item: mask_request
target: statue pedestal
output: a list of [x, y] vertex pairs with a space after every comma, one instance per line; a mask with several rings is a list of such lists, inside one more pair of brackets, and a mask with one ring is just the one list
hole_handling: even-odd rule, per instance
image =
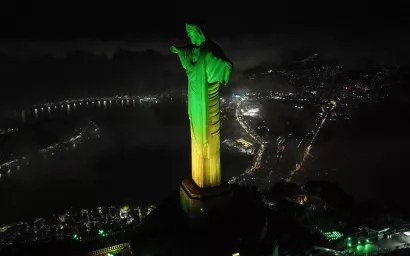
[[213, 220], [220, 220], [224, 219], [224, 216], [229, 216], [231, 208], [232, 187], [226, 182], [217, 187], [199, 188], [192, 179], [184, 179], [180, 187], [180, 200], [183, 211], [193, 220], [195, 224], [208, 223]]

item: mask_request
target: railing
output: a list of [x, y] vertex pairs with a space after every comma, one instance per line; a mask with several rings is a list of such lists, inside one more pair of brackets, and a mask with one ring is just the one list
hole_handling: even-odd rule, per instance
[[90, 252], [88, 255], [91, 256], [105, 255], [109, 253], [122, 251], [125, 250], [131, 251], [131, 249], [129, 243], [122, 243], [124, 244], [120, 244], [113, 246], [101, 249]]

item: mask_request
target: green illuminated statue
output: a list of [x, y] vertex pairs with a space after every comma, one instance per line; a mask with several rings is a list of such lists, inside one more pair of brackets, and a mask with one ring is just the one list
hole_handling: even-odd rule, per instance
[[190, 121], [192, 160], [192, 178], [198, 187], [202, 188], [219, 186], [221, 182], [220, 153], [220, 120], [219, 97], [219, 88], [220, 84], [226, 85], [228, 83], [232, 69], [232, 64], [224, 55], [220, 47], [208, 39], [200, 27], [192, 24], [186, 24], [186, 31], [191, 40], [192, 44], [185, 47], [177, 47], [173, 46], [170, 48], [171, 52], [178, 54], [182, 66], [186, 71], [188, 79], [188, 112]]

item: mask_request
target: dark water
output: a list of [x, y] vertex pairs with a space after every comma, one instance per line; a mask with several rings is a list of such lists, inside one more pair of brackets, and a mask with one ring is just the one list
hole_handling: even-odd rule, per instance
[[[20, 143], [20, 152], [27, 152], [26, 147], [31, 148], [31, 153], [37, 148], [67, 139], [76, 127], [81, 127], [90, 119], [102, 129], [100, 139], [88, 141], [66, 152], [59, 153], [44, 160], [42, 156], [31, 157], [30, 165], [12, 173], [11, 177], [3, 177], [0, 182], [0, 203], [2, 210], [0, 214], [0, 223], [24, 219], [29, 219], [67, 211], [72, 208], [91, 207], [102, 205], [137, 204], [157, 203], [174, 191], [178, 190], [182, 179], [190, 175], [190, 143], [188, 118], [186, 114], [186, 105], [180, 102], [170, 102], [151, 106], [120, 107], [121, 105], [106, 109], [98, 108], [77, 109], [69, 114], [61, 111], [50, 118], [45, 114], [40, 117], [40, 121], [26, 124], [27, 128], [18, 135], [27, 139]], [[224, 151], [220, 157], [227, 180], [231, 175], [237, 175], [247, 167], [251, 159], [233, 155]]]
[[[310, 130], [315, 128], [315, 119], [317, 118], [320, 108], [310, 103], [293, 100], [269, 100], [264, 102], [261, 115], [262, 115], [267, 125], [270, 129], [268, 134], [274, 136], [288, 136], [289, 133], [298, 138], [304, 137]], [[303, 109], [298, 109], [294, 107], [294, 105], [303, 106]]]
[[[8, 139], [4, 148], [17, 153], [31, 156], [30, 165], [0, 180], [0, 224], [18, 220], [28, 220], [38, 217], [64, 212], [72, 208], [93, 207], [101, 205], [135, 204], [156, 203], [178, 189], [182, 179], [190, 175], [190, 143], [188, 118], [186, 114], [186, 105], [180, 102], [173, 102], [148, 106], [124, 107], [120, 105], [105, 110], [101, 108], [78, 109], [68, 114], [60, 111], [47, 118], [46, 113], [41, 114], [38, 122], [29, 119], [19, 132]], [[392, 99], [381, 103], [364, 106], [354, 114], [354, 118], [348, 121], [332, 122], [326, 124], [312, 148], [313, 159], [294, 177], [299, 182], [316, 179], [333, 181], [358, 199], [386, 200], [401, 203], [410, 201], [410, 194], [406, 188], [409, 178], [408, 160], [410, 136], [408, 104]], [[275, 113], [263, 113], [273, 135], [286, 134], [290, 131], [298, 136], [310, 129], [317, 110], [296, 111], [287, 103], [282, 105], [274, 103]], [[102, 129], [100, 139], [89, 141], [70, 150], [45, 159], [32, 153], [43, 147], [68, 139], [76, 128], [84, 126], [91, 119]], [[252, 157], [232, 154], [222, 148], [221, 161], [225, 180], [240, 173], [252, 162]], [[232, 135], [234, 131], [232, 126], [223, 125], [222, 136]], [[276, 171], [285, 177], [291, 169], [285, 167], [294, 164], [285, 164]]]
[[381, 102], [367, 105], [356, 111], [351, 120], [331, 123], [323, 129], [311, 152], [315, 157], [302, 176], [307, 179], [321, 179], [328, 180], [340, 185], [344, 190], [360, 200], [371, 200], [380, 202], [385, 201], [407, 206], [410, 201], [410, 193], [407, 188], [410, 177], [409, 159], [410, 151], [409, 147], [410, 139], [410, 114], [409, 110], [410, 104], [406, 101], [398, 100], [395, 96]]
[[[410, 201], [410, 193], [407, 188], [410, 177], [409, 159], [410, 151], [409, 147], [410, 143], [410, 108], [409, 99], [401, 93], [395, 91], [386, 99], [378, 102], [368, 103], [363, 103], [360, 108], [354, 111], [351, 120], [327, 121], [318, 135], [311, 148], [310, 155], [304, 163], [302, 167], [292, 179], [293, 182], [304, 183], [310, 180], [326, 180], [336, 183], [345, 191], [359, 200], [369, 200], [381, 202], [388, 202], [407, 206]], [[284, 136], [291, 133], [300, 138], [310, 130], [315, 128], [315, 120], [320, 109], [305, 104], [303, 111], [296, 110], [292, 102], [278, 101], [264, 103], [263, 116], [270, 130], [269, 135], [273, 143], [268, 144], [266, 157], [267, 161], [266, 168], [272, 168], [275, 180], [288, 177], [291, 171], [295, 169], [295, 164], [301, 162], [306, 144], [300, 148], [296, 150], [297, 143], [291, 143], [287, 145], [283, 157], [280, 162], [275, 161], [276, 145], [274, 141], [279, 135]], [[268, 174], [260, 172], [262, 176]]]

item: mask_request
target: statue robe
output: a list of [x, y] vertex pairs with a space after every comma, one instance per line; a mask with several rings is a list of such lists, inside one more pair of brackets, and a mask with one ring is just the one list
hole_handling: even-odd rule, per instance
[[198, 47], [192, 46], [180, 48], [178, 53], [180, 61], [188, 76], [188, 113], [190, 121], [191, 139], [192, 178], [196, 184], [200, 188], [219, 186], [221, 182], [220, 155], [220, 120], [219, 97], [219, 85], [228, 83], [232, 69], [232, 63], [216, 51], [211, 50], [208, 44], [204, 44]]

